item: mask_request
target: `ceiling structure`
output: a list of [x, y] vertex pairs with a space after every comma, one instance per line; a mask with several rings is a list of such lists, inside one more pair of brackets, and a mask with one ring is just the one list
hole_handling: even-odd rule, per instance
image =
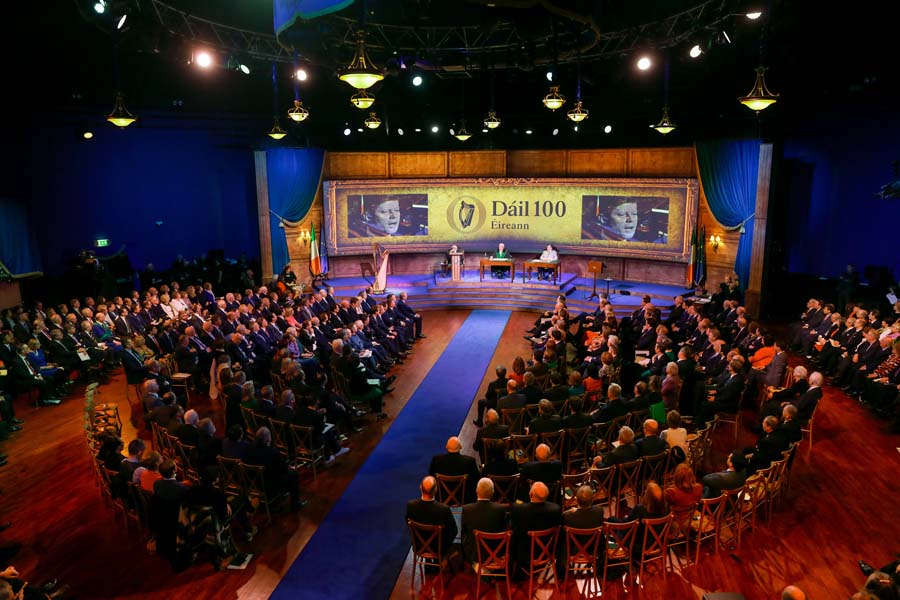
[[[689, 144], [699, 138], [747, 136], [784, 137], [798, 118], [836, 109], [891, 110], [899, 76], [889, 30], [898, 15], [895, 3], [861, 2], [839, 15], [799, 0], [773, 0], [757, 3], [764, 16], [753, 22], [744, 16], [755, 4], [741, 0], [376, 0], [358, 1], [337, 13], [297, 23], [275, 36], [271, 0], [108, 0], [105, 16], [93, 12], [94, 0], [67, 0], [49, 13], [35, 3], [22, 8], [21, 22], [41, 23], [42, 44], [15, 40], [34, 54], [28, 64], [18, 64], [23, 79], [43, 72], [38, 98], [27, 101], [32, 111], [55, 106], [73, 123], [100, 128], [113, 103], [115, 88], [122, 88], [128, 108], [140, 118], [133, 127], [176, 126], [184, 121], [233, 131], [251, 144], [272, 142], [263, 136], [277, 114], [289, 135], [282, 144], [309, 144], [331, 148], [512, 148]], [[354, 90], [336, 78], [336, 72], [351, 62], [359, 29], [365, 30], [368, 54], [387, 76], [369, 91], [377, 98], [370, 110], [361, 111], [349, 103]], [[767, 83], [782, 99], [758, 117], [736, 101], [752, 87], [756, 65], [768, 65]], [[576, 132], [564, 113], [573, 107], [578, 89], [589, 115]], [[551, 85], [559, 85], [567, 105], [553, 113], [540, 103]], [[310, 119], [295, 125], [285, 117], [296, 94], [310, 111]], [[659, 120], [665, 102], [677, 129], [665, 138], [648, 127]], [[218, 67], [203, 71], [189, 62], [200, 47], [213, 51]], [[497, 129], [483, 134], [481, 123], [492, 104], [503, 124]], [[474, 136], [464, 144], [448, 135], [464, 121]], [[384, 126], [369, 132], [362, 124], [370, 111], [376, 111]], [[654, 66], [642, 73], [633, 64], [642, 52], [652, 57]], [[292, 78], [295, 63], [309, 71], [303, 83]], [[239, 62], [251, 67], [249, 76], [224, 66]], [[705, 51], [697, 60], [688, 57], [688, 49], [696, 43]], [[121, 31], [115, 27], [119, 14], [129, 14]], [[424, 78], [421, 87], [410, 84], [415, 74]]]

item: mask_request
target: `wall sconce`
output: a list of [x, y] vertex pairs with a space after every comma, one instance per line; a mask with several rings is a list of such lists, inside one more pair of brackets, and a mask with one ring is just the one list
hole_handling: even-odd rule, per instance
[[717, 235], [711, 235], [709, 239], [711, 245], [713, 249], [714, 253], [717, 253], [718, 248], [721, 243], [721, 236]]
[[311, 235], [310, 231], [302, 231], [298, 237], [298, 243], [303, 244], [301, 245], [307, 246], [311, 239]]

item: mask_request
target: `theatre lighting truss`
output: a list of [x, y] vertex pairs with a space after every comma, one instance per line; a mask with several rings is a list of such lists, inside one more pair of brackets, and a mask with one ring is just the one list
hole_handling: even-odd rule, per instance
[[[571, 24], [564, 32], [557, 31], [537, 36], [509, 20], [498, 20], [488, 25], [442, 26], [405, 26], [368, 21], [365, 26], [367, 50], [380, 57], [427, 54], [439, 70], [451, 74], [459, 71], [513, 68], [592, 61], [628, 53], [649, 43], [658, 48], [668, 48], [687, 42], [700, 32], [713, 30], [739, 13], [740, 0], [706, 0], [691, 8], [658, 20], [616, 31], [602, 32], [602, 25], [591, 18], [556, 6], [548, 0], [538, 0], [537, 4], [552, 15]], [[150, 0], [153, 15], [163, 29], [172, 35], [227, 52], [250, 56], [261, 60], [291, 63], [296, 59], [293, 48], [281, 44], [275, 35], [255, 32], [226, 25], [184, 12], [160, 0]], [[352, 56], [357, 47], [359, 24], [358, 19], [332, 14], [294, 25], [315, 32], [331, 57]], [[535, 3], [523, 0], [493, 0], [489, 3], [505, 8], [532, 10]], [[347, 65], [340, 62], [323, 66], [339, 69]], [[313, 57], [304, 56], [307, 61], [322, 64]], [[469, 0], [474, 3], [488, 4], [488, 0]]]

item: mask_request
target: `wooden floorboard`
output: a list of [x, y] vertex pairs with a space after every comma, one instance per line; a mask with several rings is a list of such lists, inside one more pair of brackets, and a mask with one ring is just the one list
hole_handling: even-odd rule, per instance
[[[93, 481], [82, 431], [82, 396], [74, 395], [60, 406], [37, 409], [17, 403], [18, 415], [26, 419], [25, 429], [1, 444], [10, 464], [0, 469], [0, 522], [13, 521], [12, 527], [0, 534], [0, 543], [22, 542], [24, 548], [9, 562], [34, 582], [56, 577], [70, 585], [79, 599], [266, 599], [390, 424], [370, 425], [352, 440], [353, 451], [322, 472], [316, 482], [304, 476], [302, 493], [313, 501], [303, 512], [277, 515], [273, 526], [263, 528], [253, 543], [243, 545], [256, 555], [246, 570], [216, 572], [205, 562], [176, 575], [164, 560], [148, 555], [134, 532], [128, 534], [101, 502]], [[855, 564], [861, 557], [877, 565], [888, 561], [900, 547], [900, 525], [895, 499], [900, 440], [847, 395], [828, 387], [817, 415], [815, 448], [808, 459], [805, 441], [794, 465], [790, 495], [773, 520], [745, 539], [741, 551], [701, 557], [701, 564], [647, 578], [644, 588], [628, 596], [637, 598], [696, 599], [708, 591], [740, 591], [750, 600], [774, 599], [783, 586], [791, 582], [804, 588], [813, 599], [847, 598], [864, 581]], [[465, 318], [469, 311], [432, 312], [426, 314], [425, 330], [429, 337], [417, 344], [412, 359], [398, 369], [396, 392], [387, 398], [389, 414], [396, 415], [430, 369]], [[536, 316], [532, 313], [513, 313], [491, 362], [510, 366], [515, 355], [527, 356], [528, 344], [521, 338]], [[133, 437], [124, 396], [124, 380], [119, 372], [102, 390], [101, 401], [120, 403], [126, 423], [125, 440]], [[445, 598], [474, 598], [474, 578], [466, 572], [454, 575]], [[720, 468], [730, 440], [726, 432], [717, 440], [710, 468]], [[409, 566], [400, 573], [393, 598], [409, 598]], [[469, 454], [474, 436], [474, 407], [460, 434]], [[625, 598], [621, 583], [609, 582], [604, 598]], [[207, 401], [199, 403], [203, 414], [211, 413], [221, 426], [221, 412], [212, 410]], [[741, 442], [750, 444], [754, 438], [744, 427]], [[555, 598], [578, 598], [573, 588]], [[518, 600], [526, 596], [521, 585], [513, 595]], [[494, 376], [490, 368], [481, 388]], [[423, 474], [410, 473], [410, 480], [417, 481]], [[403, 527], [403, 516], [397, 515], [397, 527]]]

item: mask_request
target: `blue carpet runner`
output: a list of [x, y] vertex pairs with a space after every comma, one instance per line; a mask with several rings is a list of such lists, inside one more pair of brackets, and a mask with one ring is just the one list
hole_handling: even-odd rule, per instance
[[329, 600], [342, 599], [388, 599], [410, 548], [410, 539], [404, 520], [406, 502], [418, 496], [418, 484], [427, 471], [432, 456], [443, 451], [447, 438], [458, 433], [481, 383], [510, 315], [510, 311], [473, 310], [350, 484], [283, 578], [271, 596], [274, 600], [301, 599]]

